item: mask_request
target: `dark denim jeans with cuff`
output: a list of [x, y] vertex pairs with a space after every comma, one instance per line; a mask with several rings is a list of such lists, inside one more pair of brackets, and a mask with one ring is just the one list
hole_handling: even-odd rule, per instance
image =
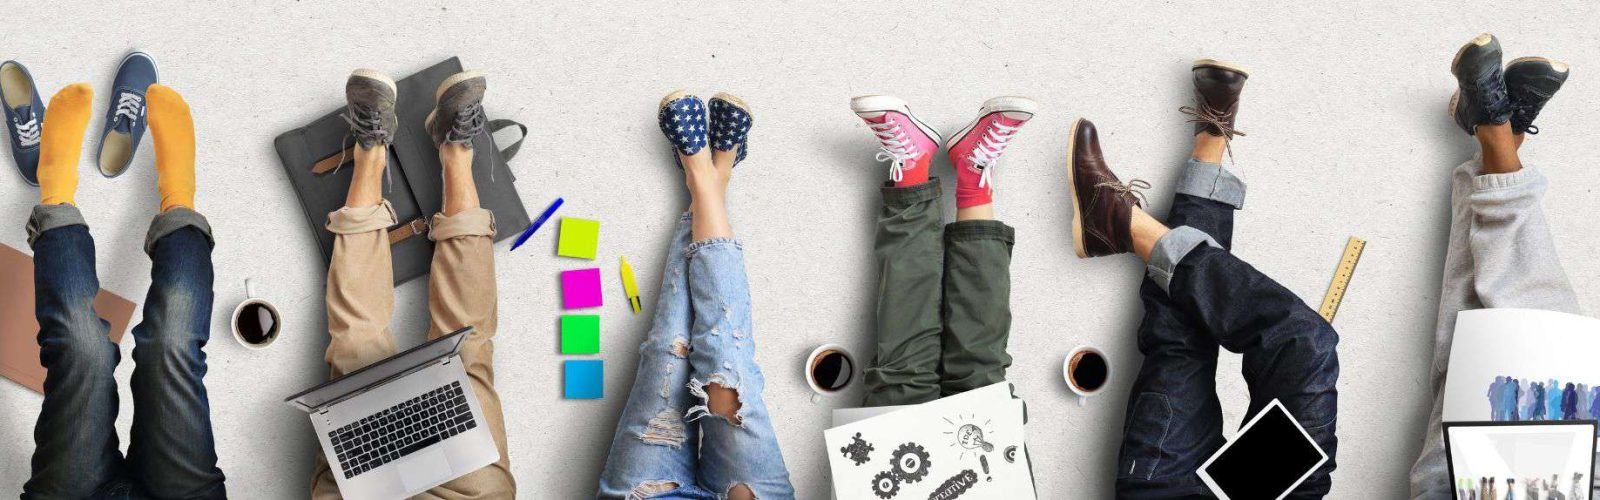
[[1157, 242], [1140, 292], [1145, 311], [1138, 335], [1138, 345], [1145, 358], [1129, 399], [1118, 465], [1117, 494], [1118, 498], [1179, 498], [1212, 496], [1197, 474], [1198, 468], [1224, 444], [1222, 414], [1215, 383], [1219, 347], [1242, 355], [1243, 373], [1251, 396], [1246, 418], [1255, 415], [1274, 399], [1279, 400], [1329, 456], [1329, 460], [1295, 490], [1289, 498], [1320, 498], [1329, 492], [1337, 443], [1335, 432], [1338, 367], [1336, 351], [1338, 336], [1331, 326], [1294, 294], [1231, 253], [1234, 211], [1242, 206], [1245, 185], [1219, 164], [1190, 161], [1186, 166], [1166, 224], [1174, 229]]
[[144, 248], [152, 260], [152, 282], [143, 306], [143, 321], [133, 329], [135, 370], [130, 381], [135, 408], [127, 456], [120, 454], [115, 426], [119, 399], [113, 372], [121, 356], [118, 346], [107, 339], [109, 324], [97, 316], [92, 304], [100, 288], [96, 273], [94, 244], [80, 211], [72, 205], [39, 205], [28, 223], [29, 242], [34, 251], [36, 307], [42, 363], [47, 369], [44, 400], [35, 431], [36, 448], [32, 460], [32, 476], [23, 487], [22, 499], [89, 498], [225, 498], [224, 477], [218, 466], [203, 379], [206, 369], [204, 347], [209, 337], [213, 296], [212, 235], [204, 216], [180, 207], [155, 217]]

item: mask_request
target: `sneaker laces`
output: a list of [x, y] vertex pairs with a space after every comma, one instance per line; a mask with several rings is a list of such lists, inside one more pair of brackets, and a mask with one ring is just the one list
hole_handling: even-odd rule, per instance
[[922, 153], [896, 120], [887, 119], [882, 123], [867, 123], [880, 142], [882, 150], [875, 155], [876, 160], [881, 162], [890, 161], [890, 178], [895, 182], [902, 181], [906, 162], [920, 157]]
[[1229, 121], [1231, 113], [1215, 109], [1209, 103], [1201, 102], [1201, 107], [1197, 108], [1189, 106], [1183, 106], [1178, 109], [1180, 113], [1190, 116], [1188, 123], [1203, 123], [1218, 130], [1225, 141], [1225, 150], [1231, 163], [1235, 162], [1231, 153], [1231, 139], [1236, 136], [1247, 136], [1244, 132], [1236, 129]]
[[1528, 95], [1524, 96], [1520, 95], [1509, 98], [1512, 111], [1512, 121], [1521, 123], [1525, 133], [1537, 135], [1539, 131], [1538, 127], [1532, 124], [1541, 110], [1544, 103], [1553, 97], [1553, 93], [1543, 91], [1537, 88], [1525, 87], [1520, 90]]
[[125, 92], [120, 94], [116, 110], [114, 116], [114, 128], [117, 128], [131, 131], [132, 125], [143, 113], [143, 98], [137, 94], [130, 92]]
[[[347, 106], [346, 112], [339, 114], [349, 127], [349, 131], [341, 142], [341, 156], [338, 164], [330, 174], [338, 172], [345, 163], [346, 151], [350, 151], [352, 146], [345, 146], [353, 136], [357, 146], [368, 149], [379, 144], [387, 146], [393, 142], [393, 131], [385, 128], [383, 122], [383, 113], [372, 107], [352, 104]], [[384, 177], [385, 193], [392, 182], [392, 174], [387, 155], [385, 155]], [[371, 141], [371, 146], [367, 145]]]
[[990, 180], [991, 168], [996, 164], [1016, 132], [1022, 125], [1012, 126], [1005, 125], [996, 121], [991, 121], [978, 145], [972, 150], [967, 159], [972, 162], [973, 167], [980, 171], [978, 187], [990, 187]]
[[1143, 179], [1133, 178], [1125, 183], [1119, 182], [1113, 179], [1095, 184], [1095, 188], [1103, 188], [1111, 190], [1118, 196], [1133, 198], [1137, 198], [1136, 202], [1141, 206], [1148, 206], [1149, 202], [1142, 191], [1152, 188], [1152, 185]]
[[1474, 94], [1478, 104], [1482, 106], [1486, 118], [1506, 116], [1514, 112], [1515, 108], [1514, 104], [1510, 98], [1504, 79], [1502, 70], [1497, 68], [1489, 74], [1478, 80], [1471, 90]]
[[[465, 144], [470, 150], [472, 138], [483, 132], [487, 122], [486, 115], [482, 109], [481, 102], [475, 102], [461, 108], [456, 114], [449, 130], [445, 131], [443, 143], [454, 143]], [[491, 183], [495, 181], [495, 170], [491, 163], [490, 172]]]
[[[14, 128], [16, 131], [18, 143], [23, 147], [33, 147], [40, 143], [42, 131], [39, 121], [32, 112], [30, 108], [23, 108], [18, 111], [17, 117], [13, 118]], [[27, 117], [27, 121], [20, 121], [23, 116]]]

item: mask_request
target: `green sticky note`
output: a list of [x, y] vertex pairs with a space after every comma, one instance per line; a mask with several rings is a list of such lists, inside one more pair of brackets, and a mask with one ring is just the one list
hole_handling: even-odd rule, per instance
[[600, 319], [598, 315], [562, 315], [560, 321], [560, 334], [561, 354], [598, 354], [600, 350], [600, 338], [599, 329]]
[[588, 259], [595, 259], [600, 225], [600, 221], [574, 218], [562, 218], [560, 222], [558, 250], [558, 256]]

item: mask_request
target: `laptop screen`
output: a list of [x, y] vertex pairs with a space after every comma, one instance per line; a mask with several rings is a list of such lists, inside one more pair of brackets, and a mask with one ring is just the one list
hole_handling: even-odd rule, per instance
[[1235, 499], [1254, 498], [1278, 498], [1295, 487], [1327, 458], [1281, 404], [1275, 401], [1268, 406], [1202, 468], [1218, 490]]
[[401, 375], [435, 360], [454, 355], [473, 328], [466, 327], [385, 359], [353, 372], [319, 385], [299, 394], [286, 398], [285, 402], [303, 411], [312, 412], [331, 402], [390, 378]]
[[1567, 500], [1589, 500], [1592, 494], [1591, 484], [1596, 450], [1596, 421], [1567, 421], [1475, 422], [1444, 422], [1445, 441], [1452, 487], [1458, 493], [1475, 490], [1481, 492], [1492, 485], [1502, 496], [1507, 492], [1516, 492], [1517, 498], [1523, 498], [1528, 490], [1558, 492]]

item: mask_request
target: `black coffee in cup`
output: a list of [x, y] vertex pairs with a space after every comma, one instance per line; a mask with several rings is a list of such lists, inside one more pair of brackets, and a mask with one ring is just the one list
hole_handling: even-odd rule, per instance
[[1084, 350], [1075, 354], [1069, 363], [1068, 370], [1073, 386], [1086, 393], [1096, 392], [1106, 383], [1109, 374], [1107, 361], [1099, 352]]
[[851, 381], [855, 370], [853, 360], [846, 354], [840, 351], [832, 350], [826, 350], [816, 356], [811, 365], [809, 375], [819, 388], [826, 391], [837, 391], [846, 387]]
[[264, 344], [277, 336], [279, 327], [279, 319], [275, 310], [264, 303], [258, 302], [251, 302], [244, 305], [237, 316], [235, 327], [244, 341], [250, 344]]

